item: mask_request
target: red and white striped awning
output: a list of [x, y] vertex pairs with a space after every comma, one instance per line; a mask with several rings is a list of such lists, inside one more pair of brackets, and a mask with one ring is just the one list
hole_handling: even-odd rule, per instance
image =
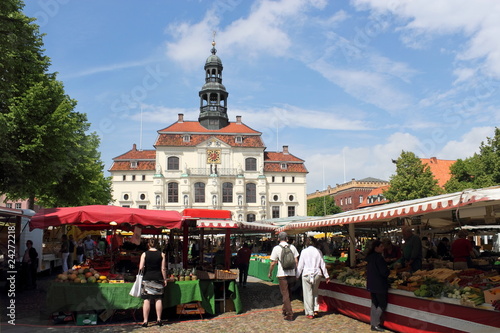
[[199, 228], [219, 228], [223, 229], [232, 228], [238, 228], [240, 224], [236, 221], [231, 220], [211, 219], [199, 219], [196, 221], [198, 229]]
[[423, 215], [442, 211], [463, 209], [478, 203], [493, 201], [499, 201], [495, 203], [500, 205], [500, 186], [494, 186], [489, 188], [459, 192], [431, 197], [401, 202], [388, 204], [345, 212], [328, 216], [300, 221], [290, 223], [277, 229], [276, 232], [298, 229], [311, 230], [322, 227], [355, 223], [382, 221], [388, 221], [400, 217], [407, 217]]
[[268, 232], [270, 233], [275, 231], [278, 227], [278, 226], [270, 224], [259, 223], [253, 222], [240, 222], [240, 229], [244, 231], [245, 230], [259, 231]]

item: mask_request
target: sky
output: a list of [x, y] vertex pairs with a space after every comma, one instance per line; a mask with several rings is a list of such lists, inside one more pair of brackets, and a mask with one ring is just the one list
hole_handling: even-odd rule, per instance
[[179, 113], [183, 113], [185, 120], [197, 121], [200, 103], [198, 93], [204, 83], [204, 63], [210, 52], [215, 31], [216, 50], [224, 66], [222, 78], [228, 93], [228, 115], [231, 122], [242, 115], [242, 122], [261, 133], [267, 151], [281, 151], [286, 144], [291, 154], [304, 160], [307, 170], [307, 194], [355, 179], [372, 177], [388, 181], [396, 171], [392, 160], [400, 157], [402, 151], [411, 151], [419, 157], [452, 160], [470, 158], [493, 133], [500, 122], [500, 42], [500, 2], [496, 0], [429, 0], [411, 1], [389, 0], [262, 0], [258, 1], [242, 0], [147, 0], [25, 0], [24, 14], [36, 19], [44, 38], [45, 54], [51, 58], [50, 72], [57, 72], [67, 94], [78, 102], [75, 111], [86, 113], [93, 131], [101, 138], [100, 152], [107, 174], [114, 158], [130, 150], [134, 144], [143, 149], [153, 149], [158, 131], [176, 122]]

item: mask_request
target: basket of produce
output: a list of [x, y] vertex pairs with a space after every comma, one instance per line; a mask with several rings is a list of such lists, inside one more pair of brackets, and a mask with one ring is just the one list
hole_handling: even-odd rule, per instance
[[224, 280], [233, 280], [237, 279], [238, 275], [228, 270], [216, 270], [215, 273], [215, 279]]

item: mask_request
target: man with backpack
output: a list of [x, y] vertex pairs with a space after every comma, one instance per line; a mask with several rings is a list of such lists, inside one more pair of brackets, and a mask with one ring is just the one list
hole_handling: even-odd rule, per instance
[[270, 258], [271, 262], [268, 277], [271, 278], [275, 266], [278, 262], [278, 269], [277, 274], [281, 295], [282, 293], [283, 303], [282, 312], [285, 320], [290, 321], [294, 320], [293, 312], [291, 304], [291, 292], [297, 278], [295, 277], [299, 254], [295, 246], [288, 244], [288, 237], [286, 232], [280, 232], [278, 235], [279, 245], [276, 245], [273, 249]]

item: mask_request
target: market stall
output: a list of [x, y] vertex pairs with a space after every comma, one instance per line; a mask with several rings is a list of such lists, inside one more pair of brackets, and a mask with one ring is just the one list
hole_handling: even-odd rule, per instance
[[[444, 332], [448, 333], [463, 332], [498, 332], [500, 328], [499, 314], [489, 305], [485, 304], [474, 308], [461, 306], [459, 299], [443, 298], [436, 299], [416, 298], [412, 292], [401, 290], [389, 289], [388, 306], [384, 317], [383, 326], [394, 331], [411, 333], [424, 332]], [[333, 281], [328, 284], [324, 282], [320, 284], [318, 301], [322, 311], [337, 312], [370, 323], [371, 295], [366, 289], [342, 284], [337, 281]]]
[[[500, 186], [482, 189], [472, 190], [401, 202], [386, 204], [323, 217], [293, 222], [276, 230], [296, 234], [308, 231], [326, 232], [335, 229], [345, 231], [348, 227], [351, 246], [349, 266], [354, 269], [357, 263], [362, 263], [354, 251], [353, 243], [360, 240], [360, 233], [371, 234], [371, 238], [395, 236], [404, 224], [411, 226], [419, 236], [436, 235], [455, 235], [458, 229], [467, 229], [471, 230], [470, 226], [480, 226], [484, 228], [499, 224], [500, 210]], [[499, 274], [498, 255], [493, 252], [493, 258], [489, 257], [478, 259], [478, 266], [483, 263], [487, 269], [472, 272], [473, 276], [467, 276], [465, 272], [457, 273], [453, 278], [453, 283], [443, 284], [441, 288], [451, 288], [451, 297], [446, 297], [447, 292], [439, 289], [435, 296], [427, 297], [427, 283], [434, 281], [428, 276], [423, 281], [418, 274], [432, 275], [441, 267], [451, 266], [435, 260], [425, 260], [423, 265], [425, 269], [421, 272], [405, 273], [405, 281], [399, 280], [389, 292], [389, 305], [383, 326], [401, 332], [483, 332], [498, 331], [500, 324], [498, 312], [498, 304], [485, 303], [485, 295], [498, 285]], [[320, 285], [320, 300], [323, 311], [337, 311], [352, 317], [369, 322], [371, 301], [369, 293], [363, 285], [362, 274], [329, 284], [324, 283]], [[483, 250], [491, 250], [492, 244], [483, 243]], [[496, 298], [500, 292], [492, 293]]]
[[[89, 283], [83, 284], [54, 282], [49, 287], [46, 300], [47, 308], [50, 312], [65, 311], [115, 310], [138, 309], [142, 307], [143, 299], [130, 296], [129, 293], [133, 283]], [[207, 313], [212, 314], [216, 314], [216, 291], [222, 281], [208, 280], [198, 280], [194, 281], [177, 281], [169, 282], [165, 288], [163, 299], [163, 303], [165, 308], [177, 306], [175, 305], [199, 301]], [[227, 283], [229, 295], [234, 304], [236, 313], [241, 313], [242, 308], [238, 290], [233, 280]]]

